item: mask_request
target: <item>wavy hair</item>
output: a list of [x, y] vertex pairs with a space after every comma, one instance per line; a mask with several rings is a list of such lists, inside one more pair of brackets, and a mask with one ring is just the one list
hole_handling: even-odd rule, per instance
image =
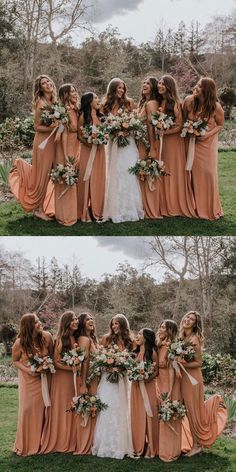
[[[171, 75], [163, 75], [160, 80], [162, 80], [166, 88], [165, 101], [165, 113], [175, 116], [174, 110], [175, 104], [180, 109], [181, 109], [181, 105], [176, 81], [175, 80]], [[161, 104], [164, 100], [164, 97], [161, 96]]]
[[[75, 85], [70, 83], [66, 83], [66, 84], [61, 85], [58, 92], [58, 95], [61, 102], [64, 106], [69, 106], [70, 102], [70, 94], [73, 88], [78, 92], [76, 87]], [[76, 109], [78, 108], [76, 105]]]
[[183, 326], [183, 324], [185, 317], [192, 314], [195, 315], [196, 320], [195, 324], [192, 329], [194, 334], [196, 334], [198, 337], [201, 344], [202, 344], [204, 340], [203, 331], [203, 327], [201, 315], [200, 316], [199, 312], [191, 310], [185, 314], [181, 320], [180, 325], [180, 338], [183, 339], [185, 338], [185, 334]]
[[[124, 344], [126, 349], [131, 350], [133, 346], [133, 340], [132, 338], [128, 320], [127, 319], [124, 314], [117, 314], [111, 319], [110, 324], [110, 330], [106, 337], [106, 346], [108, 346], [112, 344], [112, 343], [117, 344], [119, 340], [119, 336], [121, 338]], [[112, 324], [113, 320], [115, 320], [119, 322], [120, 329], [120, 333], [119, 334], [115, 334], [112, 329]]]
[[220, 101], [217, 96], [216, 84], [214, 80], [208, 77], [205, 77], [200, 79], [202, 99], [198, 97], [193, 96], [192, 107], [194, 115], [199, 112], [202, 119], [206, 118], [208, 119], [214, 114], [216, 107], [216, 103]]
[[56, 88], [55, 84], [51, 78], [46, 75], [40, 75], [35, 79], [33, 89], [33, 106], [35, 109], [36, 104], [40, 98], [44, 97], [44, 93], [41, 88], [41, 80], [44, 78], [50, 80], [53, 86], [52, 99], [51, 99], [53, 104], [54, 103], [57, 101], [57, 95]]
[[57, 342], [61, 342], [61, 352], [66, 352], [70, 350], [71, 349], [70, 338], [70, 324], [73, 319], [75, 315], [74, 311], [68, 310], [61, 315], [59, 322], [58, 331], [57, 330], [56, 340]]
[[[129, 110], [127, 111], [131, 111], [130, 99], [128, 98], [126, 94], [127, 92], [127, 88], [125, 82], [119, 78], [113, 78], [109, 83], [108, 85], [106, 94], [104, 99], [103, 108], [104, 114], [106, 115], [110, 113], [117, 99], [119, 108], [123, 108]], [[116, 93], [117, 89], [121, 82], [124, 86], [124, 92], [123, 97], [119, 98], [116, 97]]]
[[138, 107], [140, 110], [145, 103], [147, 101], [154, 100], [155, 100], [159, 103], [161, 103], [162, 99], [162, 97], [159, 93], [158, 88], [158, 82], [156, 78], [154, 77], [147, 77], [145, 80], [149, 82], [150, 82], [151, 88], [151, 92], [149, 98], [148, 96], [148, 100], [147, 99], [141, 89], [141, 98], [138, 105]]
[[18, 337], [20, 340], [20, 344], [24, 352], [28, 355], [35, 355], [37, 351], [37, 347], [41, 351], [45, 343], [44, 338], [41, 332], [36, 334], [36, 336], [33, 336], [35, 327], [36, 319], [35, 320], [36, 313], [26, 313], [21, 317], [20, 324], [20, 329]]
[[[85, 323], [88, 317], [88, 316], [92, 316], [88, 313], [81, 313], [78, 318], [79, 323], [78, 325], [78, 329], [75, 333], [75, 337], [76, 339], [80, 337], [81, 336], [87, 336], [85, 328]], [[98, 345], [98, 339], [96, 334], [95, 327], [94, 330], [90, 333], [90, 337], [96, 346]]]
[[[152, 329], [148, 328], [144, 328], [142, 331], [143, 336], [145, 341], [145, 360], [148, 361], [152, 361], [152, 356], [154, 351], [155, 352], [157, 349], [155, 332]], [[140, 346], [137, 346], [135, 350], [133, 352], [137, 353], [140, 352]]]
[[[79, 111], [80, 115], [83, 114], [84, 122], [85, 126], [87, 124], [92, 124], [92, 111], [91, 104], [94, 98], [94, 95], [96, 95], [92, 92], [86, 92], [81, 96], [81, 100], [80, 109]], [[96, 114], [98, 118], [100, 118], [104, 115], [98, 110], [96, 110]]]
[[[167, 338], [170, 342], [173, 342], [176, 338], [178, 330], [177, 324], [174, 320], [166, 319], [167, 320], [162, 320], [160, 324], [159, 323], [159, 328], [161, 327], [164, 322], [166, 326]], [[160, 339], [158, 333], [157, 334], [157, 343], [158, 347], [160, 346], [162, 341]]]

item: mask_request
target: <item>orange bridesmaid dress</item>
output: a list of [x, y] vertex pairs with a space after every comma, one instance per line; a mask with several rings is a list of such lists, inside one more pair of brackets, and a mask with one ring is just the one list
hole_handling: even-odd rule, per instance
[[[78, 183], [78, 219], [84, 222], [92, 221], [90, 219], [98, 220], [102, 218], [103, 214], [105, 191], [106, 165], [105, 156], [105, 145], [98, 145], [90, 176], [86, 181], [83, 180], [89, 159], [91, 147], [83, 143], [81, 144], [80, 163], [79, 167], [80, 173]], [[99, 123], [95, 123], [93, 124], [99, 125]]]
[[[208, 122], [208, 129], [206, 132], [206, 136], [197, 139], [195, 146], [195, 151], [194, 160], [192, 168], [192, 184], [196, 205], [197, 216], [203, 219], [214, 220], [223, 216], [223, 211], [221, 205], [218, 187], [218, 134], [223, 125], [223, 110], [218, 102], [217, 105], [217, 111], [222, 117], [222, 123], [218, 125], [216, 116], [211, 116]], [[187, 97], [183, 104], [183, 109], [188, 111], [187, 119], [195, 120], [199, 119], [199, 114], [194, 117], [193, 114], [186, 109], [186, 104], [188, 103], [189, 97]], [[185, 140], [188, 147], [188, 139]]]
[[[163, 160], [165, 165], [165, 169], [169, 176], [162, 179], [162, 183], [160, 195], [160, 199], [161, 215], [170, 217], [175, 216], [196, 217], [194, 197], [191, 185], [189, 173], [185, 170], [186, 160], [186, 155], [184, 141], [180, 136], [180, 132], [182, 127], [182, 111], [175, 106], [175, 127], [165, 131], [163, 138], [163, 146], [161, 160]], [[160, 143], [158, 140], [158, 148], [160, 147]]]
[[[77, 186], [76, 184], [71, 187], [69, 187], [65, 184], [54, 183], [50, 182], [48, 188], [46, 198], [44, 204], [44, 210], [47, 215], [50, 216], [54, 215], [56, 220], [61, 224], [65, 226], [71, 226], [77, 222]], [[54, 167], [61, 163], [64, 166], [66, 162], [66, 158], [71, 157], [75, 157], [75, 166], [78, 167], [79, 159], [80, 142], [77, 136], [78, 132], [78, 112], [73, 108], [68, 108], [69, 120], [69, 126], [63, 132], [59, 141], [56, 145], [55, 162]]]
[[[187, 364], [183, 364], [188, 373], [198, 381], [198, 384], [192, 385], [184, 371], [182, 371], [181, 386], [182, 395], [187, 412], [187, 416], [192, 437], [194, 443], [207, 448], [211, 447], [217, 438], [222, 432], [226, 424], [227, 418], [227, 410], [224, 405], [222, 396], [216, 394], [204, 401], [204, 391], [202, 375], [200, 367], [187, 368]], [[201, 348], [199, 340], [197, 336], [193, 335], [191, 338], [191, 343], [194, 344], [196, 352], [196, 356], [201, 357]], [[185, 430], [186, 438], [188, 435], [188, 424]], [[192, 443], [191, 437], [189, 437], [189, 443]]]
[[[181, 454], [181, 420], [173, 420], [169, 422], [170, 426], [169, 427], [167, 423], [160, 421], [159, 426], [159, 455], [160, 459], [166, 462], [170, 462], [178, 459]], [[158, 394], [165, 393], [169, 392], [170, 388], [170, 369], [174, 370], [168, 363], [167, 355], [169, 346], [167, 343], [163, 343], [159, 349], [159, 374], [157, 378], [157, 384]], [[175, 377], [174, 379], [174, 383], [171, 395], [171, 400], [176, 400], [181, 401], [181, 397], [180, 384], [179, 379]], [[174, 373], [172, 370], [172, 376]]]
[[35, 130], [36, 132], [33, 145], [32, 165], [28, 163], [23, 159], [16, 159], [14, 162], [13, 167], [9, 175], [9, 183], [13, 194], [20, 203], [25, 211], [29, 212], [43, 207], [43, 203], [45, 198], [49, 181], [49, 175], [55, 159], [55, 150], [56, 148], [54, 140], [55, 134], [50, 138], [44, 150], [39, 149], [39, 145], [47, 138], [48, 138], [53, 129], [40, 124], [41, 109], [45, 107], [45, 102], [43, 99], [39, 99], [36, 106], [35, 113]]
[[[22, 367], [29, 370], [29, 374], [26, 370], [22, 370], [19, 366], [18, 372], [19, 384], [19, 400], [18, 419], [16, 436], [13, 450], [17, 455], [24, 456], [33, 455], [39, 453], [42, 433], [45, 420], [45, 408], [42, 396], [41, 379], [40, 374], [32, 374], [28, 365], [29, 359], [26, 354], [22, 353], [20, 360]], [[46, 347], [39, 353], [43, 356], [48, 355], [48, 350]], [[13, 352], [16, 345], [19, 345], [19, 339], [17, 339], [13, 347]]]
[[74, 412], [65, 411], [70, 409], [72, 399], [75, 395], [72, 369], [64, 365], [60, 361], [60, 351], [57, 341], [56, 343], [54, 353], [54, 360], [56, 368], [56, 373], [53, 375], [51, 389], [51, 402], [52, 404], [48, 411], [42, 437], [42, 443], [40, 452], [45, 454], [53, 452], [60, 452], [64, 453], [69, 452], [74, 452], [76, 444], [76, 438], [75, 417]]
[[[160, 207], [160, 194], [161, 178], [157, 178], [153, 183], [151, 187], [152, 189], [151, 191], [147, 180], [143, 181], [139, 180], [142, 197], [142, 201], [145, 215], [145, 218], [154, 219], [161, 218]], [[148, 152], [143, 143], [140, 143], [138, 147], [139, 153], [139, 159], [143, 159], [143, 160], [147, 159], [149, 153]], [[148, 106], [144, 104], [139, 113], [139, 117], [147, 117], [147, 112], [146, 107]], [[157, 156], [151, 156], [156, 157]]]

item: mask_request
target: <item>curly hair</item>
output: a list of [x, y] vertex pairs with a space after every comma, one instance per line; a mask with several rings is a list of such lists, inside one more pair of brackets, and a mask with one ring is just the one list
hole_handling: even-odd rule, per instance
[[52, 99], [51, 97], [52, 103], [55, 103], [57, 99], [57, 95], [56, 88], [55, 84], [51, 78], [46, 75], [39, 75], [35, 80], [33, 88], [33, 106], [35, 107], [38, 100], [44, 96], [44, 93], [41, 88], [41, 80], [45, 78], [46, 79], [50, 80], [53, 86]]
[[196, 320], [195, 324], [192, 329], [194, 334], [196, 334], [198, 337], [201, 344], [202, 344], [204, 340], [203, 331], [202, 319], [200, 314], [196, 311], [191, 310], [185, 314], [181, 320], [180, 325], [180, 338], [183, 339], [185, 338], [185, 334], [183, 326], [184, 319], [187, 318], [185, 317], [192, 314], [195, 315]]
[[[127, 89], [126, 84], [119, 78], [113, 78], [109, 83], [107, 89], [106, 95], [104, 99], [103, 108], [104, 114], [106, 115], [110, 113], [117, 99], [119, 108], [123, 108], [129, 110], [127, 111], [131, 111], [131, 107], [130, 100], [126, 95]], [[124, 88], [124, 92], [123, 97], [119, 98], [116, 97], [116, 95], [117, 87], [121, 84], [123, 84]]]
[[[133, 340], [129, 326], [129, 323], [125, 315], [121, 314], [117, 314], [111, 319], [110, 324], [110, 330], [108, 334], [106, 336], [106, 346], [108, 346], [112, 344], [117, 344], [119, 340], [119, 338], [121, 338], [123, 342], [126, 349], [131, 350], [133, 346]], [[112, 326], [113, 319], [119, 322], [120, 330], [119, 334], [115, 334], [113, 331]]]
[[147, 82], [147, 81], [150, 83], [151, 87], [151, 92], [149, 98], [148, 96], [148, 100], [146, 98], [141, 89], [141, 98], [138, 105], [139, 111], [145, 103], [147, 101], [154, 100], [155, 100], [159, 103], [161, 103], [162, 99], [162, 97], [159, 93], [158, 88], [158, 82], [156, 78], [154, 77], [148, 77], [144, 80]]
[[[87, 336], [85, 329], [85, 323], [87, 320], [88, 316], [92, 316], [88, 313], [81, 313], [79, 316], [78, 320], [79, 322], [77, 331], [75, 333], [75, 337], [76, 339], [80, 337], [81, 336]], [[96, 334], [95, 327], [94, 330], [90, 333], [90, 337], [96, 346], [98, 345], [98, 339]]]
[[[164, 322], [165, 324], [167, 335], [167, 339], [171, 342], [173, 342], [176, 338], [178, 329], [177, 324], [174, 320], [166, 319], [167, 320], [162, 320], [160, 324], [159, 323], [159, 328], [161, 327]], [[160, 346], [161, 342], [160, 338], [159, 340], [159, 336], [157, 333], [157, 345]]]
[[36, 334], [37, 335], [33, 337], [35, 327], [36, 319], [36, 313], [26, 313], [21, 317], [20, 324], [20, 329], [18, 337], [20, 340], [20, 344], [24, 352], [28, 355], [35, 355], [38, 350], [42, 350], [44, 346], [45, 342], [44, 338], [41, 332]]

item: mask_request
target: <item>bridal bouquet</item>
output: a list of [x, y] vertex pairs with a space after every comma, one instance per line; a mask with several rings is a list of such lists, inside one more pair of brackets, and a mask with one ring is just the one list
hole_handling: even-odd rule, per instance
[[151, 123], [155, 128], [158, 131], [165, 131], [169, 129], [175, 125], [175, 117], [172, 115], [170, 115], [163, 113], [161, 108], [159, 108], [157, 112], [153, 112], [152, 115]]
[[161, 176], [165, 176], [168, 175], [165, 170], [164, 163], [163, 161], [159, 161], [154, 159], [150, 157], [144, 160], [139, 159], [134, 166], [133, 166], [128, 169], [129, 173], [136, 175], [142, 181], [144, 181], [150, 179], [155, 179]]
[[65, 184], [70, 187], [74, 185], [78, 181], [79, 171], [76, 167], [75, 165], [76, 159], [73, 157], [68, 157], [66, 161], [65, 166], [61, 164], [57, 164], [56, 168], [51, 170], [50, 177], [53, 183]]
[[91, 125], [86, 124], [88, 125], [82, 126], [80, 127], [83, 137], [87, 142], [89, 144], [95, 145], [104, 144], [108, 144], [109, 134], [105, 132], [104, 127], [103, 125], [99, 126]]
[[100, 400], [98, 396], [96, 395], [83, 394], [72, 398], [71, 407], [69, 411], [74, 411], [78, 414], [94, 417], [101, 411], [107, 409], [108, 405]]
[[31, 371], [37, 373], [49, 373], [53, 374], [57, 371], [56, 370], [54, 366], [53, 361], [51, 357], [47, 355], [42, 357], [38, 355], [33, 356], [29, 357], [29, 364], [31, 367]]
[[171, 343], [171, 344], [168, 351], [168, 357], [171, 361], [176, 359], [176, 357], [181, 356], [186, 362], [190, 362], [194, 360], [195, 354], [195, 349], [193, 344], [184, 342], [183, 340], [178, 340], [175, 342]]
[[208, 128], [207, 124], [207, 120], [202, 120], [200, 119], [196, 121], [190, 120], [186, 120], [188, 121], [184, 122], [181, 134], [181, 137], [185, 138], [186, 137], [191, 137], [189, 138], [195, 137], [195, 138], [199, 137], [204, 136]]
[[181, 420], [185, 417], [186, 413], [186, 409], [184, 405], [179, 401], [177, 400], [173, 400], [173, 401], [168, 398], [167, 393], [163, 393], [165, 394], [161, 394], [161, 399], [162, 401], [158, 413], [160, 421], [167, 423], [168, 423], [172, 420]]
[[137, 142], [143, 142], [148, 148], [147, 135], [147, 128], [142, 118], [139, 118], [136, 111], [130, 112], [124, 111], [121, 107], [118, 111], [116, 115], [110, 114], [106, 117], [104, 124], [104, 128], [106, 133], [110, 136], [111, 140], [117, 143], [118, 147], [126, 147], [129, 143], [129, 138], [132, 134]]
[[69, 117], [68, 112], [65, 106], [64, 106], [57, 103], [53, 104], [47, 108], [42, 108], [41, 119], [41, 124], [46, 126], [50, 126], [53, 123], [59, 121], [64, 125], [68, 125], [69, 121]]
[[67, 365], [67, 366], [74, 367], [80, 366], [84, 359], [85, 359], [85, 355], [83, 350], [75, 343], [73, 349], [72, 349], [67, 352], [62, 353], [61, 360], [61, 362]]
[[155, 370], [156, 363], [151, 361], [147, 362], [141, 362], [133, 361], [133, 365], [129, 368], [127, 372], [129, 380], [132, 381], [144, 381], [149, 379], [153, 374]]
[[106, 379], [112, 383], [118, 383], [120, 378], [125, 377], [126, 373], [132, 362], [129, 352], [127, 350], [121, 351], [119, 350], [118, 346], [114, 344], [109, 349], [101, 348], [99, 352], [93, 355], [93, 359], [90, 371], [89, 378], [89, 382], [93, 378], [100, 372], [100, 376], [102, 371], [106, 371], [107, 373]]

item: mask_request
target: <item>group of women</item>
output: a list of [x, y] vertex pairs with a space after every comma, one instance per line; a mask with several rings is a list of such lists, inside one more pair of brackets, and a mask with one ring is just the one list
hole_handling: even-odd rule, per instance
[[[111, 220], [115, 223], [125, 221], [136, 221], [145, 217], [154, 219], [179, 216], [213, 220], [223, 216], [218, 189], [217, 166], [217, 149], [218, 133], [224, 122], [224, 113], [217, 97], [215, 82], [210, 78], [200, 78], [191, 95], [181, 104], [175, 80], [171, 75], [165, 75], [158, 80], [152, 77], [147, 78], [142, 85], [141, 96], [138, 106], [132, 99], [127, 97], [127, 89], [123, 80], [114, 77], [109, 84], [105, 96], [101, 101], [94, 92], [88, 92], [82, 95], [80, 103], [76, 87], [72, 84], [63, 84], [59, 90], [59, 100], [67, 109], [69, 116], [69, 123], [57, 139], [52, 129], [59, 128], [60, 122], [56, 121], [46, 127], [41, 120], [42, 111], [48, 108], [58, 100], [54, 82], [48, 76], [40, 75], [34, 83], [35, 135], [33, 150], [32, 165], [21, 159], [16, 159], [8, 179], [13, 193], [26, 212], [33, 211], [36, 216], [45, 220], [55, 217], [59, 223], [69, 226], [80, 220], [84, 222]], [[136, 109], [139, 117], [143, 119], [147, 126], [148, 149], [141, 143], [137, 145], [133, 137], [129, 136], [129, 144], [125, 147], [117, 147], [111, 139], [107, 145], [97, 144], [95, 156], [91, 157], [91, 146], [84, 138], [81, 128], [87, 125], [99, 126], [103, 117], [111, 114], [116, 116], [120, 109], [130, 112]], [[146, 159], [150, 156], [155, 159], [163, 161], [167, 175], [156, 179], [155, 185], [150, 186], [147, 180], [139, 181], [137, 177], [129, 173], [128, 169], [136, 164], [138, 159]], [[190, 139], [180, 137], [183, 124], [187, 119], [195, 121], [204, 120], [208, 123], [205, 135], [197, 138], [191, 170], [186, 170], [186, 158]], [[68, 188], [63, 184], [50, 182], [50, 170], [58, 164], [65, 165], [68, 156], [73, 156], [80, 173], [78, 183]], [[157, 111], [174, 116], [174, 126], [168, 129], [157, 131], [151, 123], [152, 114]], [[160, 154], [160, 140], [158, 134], [163, 138], [163, 146]]]
[[[200, 452], [203, 447], [210, 447], [224, 428], [227, 418], [227, 413], [221, 396], [216, 394], [205, 400], [201, 370], [201, 353], [203, 338], [201, 316], [195, 311], [190, 311], [181, 319], [179, 335], [182, 340], [194, 346], [194, 358], [189, 363], [180, 357], [177, 364], [182, 365], [180, 377], [169, 358], [168, 354], [170, 345], [177, 339], [177, 324], [172, 320], [161, 321], [157, 334], [150, 328], [141, 329], [135, 338], [131, 331], [127, 318], [121, 314], [117, 314], [111, 319], [109, 332], [98, 341], [96, 334], [94, 321], [90, 314], [81, 314], [78, 318], [73, 311], [66, 311], [60, 318], [57, 335], [54, 344], [51, 334], [45, 331], [36, 314], [24, 314], [21, 319], [19, 335], [13, 346], [13, 361], [19, 372], [19, 404], [18, 423], [14, 451], [19, 455], [44, 454], [56, 452], [84, 455], [89, 454], [120, 459], [126, 456], [137, 458], [143, 457], [150, 458], [158, 457], [167, 462], [176, 460], [182, 453], [190, 457]], [[116, 383], [110, 383], [107, 378], [107, 372], [102, 373], [101, 378], [94, 377], [91, 383], [87, 383], [90, 362], [92, 355], [98, 352], [101, 345], [108, 349], [115, 345], [120, 352], [128, 351], [140, 362], [150, 362], [153, 366], [153, 372], [144, 385], [145, 395], [139, 381], [129, 381], [126, 374]], [[76, 369], [62, 363], [62, 355], [72, 349], [76, 342], [85, 353], [82, 368], [77, 378], [77, 385], [78, 394], [97, 394], [101, 400], [107, 404], [107, 409], [99, 413], [97, 417], [89, 417], [85, 425], [81, 420], [81, 416], [68, 411], [75, 393], [73, 380]], [[51, 406], [45, 407], [42, 396], [40, 374], [32, 371], [29, 365], [29, 357], [36, 355], [53, 355], [56, 371], [53, 375], [47, 374], [50, 387]], [[159, 420], [158, 411], [163, 393], [167, 393], [170, 400], [178, 400], [186, 406], [187, 415], [183, 421], [176, 419], [167, 423]], [[189, 377], [195, 381], [190, 382]]]

